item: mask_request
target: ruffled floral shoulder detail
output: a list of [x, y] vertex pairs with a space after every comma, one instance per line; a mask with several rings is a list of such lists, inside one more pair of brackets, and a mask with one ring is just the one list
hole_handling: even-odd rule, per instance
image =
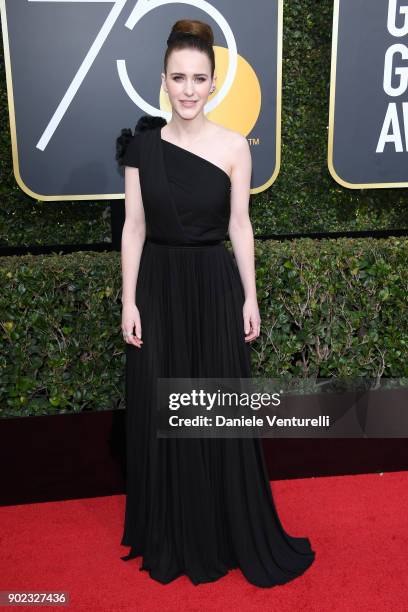
[[131, 128], [123, 128], [120, 135], [116, 141], [116, 159], [120, 165], [123, 165], [123, 158], [130, 141], [136, 133], [143, 132], [150, 129], [160, 128], [166, 125], [167, 121], [163, 117], [159, 116], [142, 115], [137, 122], [133, 134]]

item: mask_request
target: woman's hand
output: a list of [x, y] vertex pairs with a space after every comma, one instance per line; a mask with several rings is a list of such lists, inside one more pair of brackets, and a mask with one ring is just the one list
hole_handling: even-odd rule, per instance
[[258, 305], [256, 296], [252, 298], [246, 298], [243, 308], [243, 313], [245, 338], [245, 342], [249, 342], [257, 338], [260, 334], [260, 324], [261, 322]]
[[[124, 304], [122, 308], [122, 323], [121, 325], [123, 337], [126, 343], [132, 344], [140, 349], [143, 342], [141, 339], [142, 334], [140, 314], [135, 302], [131, 304]], [[135, 328], [135, 335], [133, 335], [133, 331]]]

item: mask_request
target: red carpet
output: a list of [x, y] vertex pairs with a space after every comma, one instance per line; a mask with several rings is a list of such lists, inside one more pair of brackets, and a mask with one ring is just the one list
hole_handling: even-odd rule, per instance
[[[272, 482], [272, 489], [283, 526], [290, 534], [310, 537], [317, 559], [304, 575], [285, 585], [262, 589], [247, 583], [239, 570], [233, 570], [217, 582], [195, 586], [185, 576], [168, 585], [162, 585], [152, 580], [146, 571], [139, 572], [140, 558], [125, 562], [120, 559], [129, 549], [120, 545], [124, 496], [118, 496], [7, 507], [0, 508], [1, 544], [0, 590], [69, 591], [70, 605], [59, 609], [118, 612], [122, 610], [146, 611], [162, 609], [166, 611], [250, 610], [308, 611], [370, 611], [407, 611], [408, 575], [408, 472], [303, 479]], [[18, 610], [34, 610], [38, 606], [19, 606]]]

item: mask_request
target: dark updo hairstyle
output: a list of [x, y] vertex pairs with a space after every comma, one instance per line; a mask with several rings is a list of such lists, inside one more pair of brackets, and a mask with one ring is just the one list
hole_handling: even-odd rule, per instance
[[164, 58], [164, 72], [167, 73], [167, 65], [169, 56], [174, 49], [194, 48], [206, 53], [210, 61], [211, 67], [211, 78], [213, 77], [215, 69], [215, 59], [213, 47], [214, 41], [214, 37], [212, 29], [210, 25], [202, 21], [196, 20], [183, 19], [177, 21], [173, 26], [170, 34], [167, 40], [167, 49]]

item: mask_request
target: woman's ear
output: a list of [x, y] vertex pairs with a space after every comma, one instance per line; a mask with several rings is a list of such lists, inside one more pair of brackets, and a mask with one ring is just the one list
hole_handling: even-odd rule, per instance
[[211, 88], [210, 89], [210, 93], [214, 92], [216, 88], [216, 81], [217, 77], [215, 75], [212, 80]]
[[166, 80], [165, 74], [163, 73], [161, 73], [162, 89], [167, 93], [168, 93], [166, 87], [165, 78]]

